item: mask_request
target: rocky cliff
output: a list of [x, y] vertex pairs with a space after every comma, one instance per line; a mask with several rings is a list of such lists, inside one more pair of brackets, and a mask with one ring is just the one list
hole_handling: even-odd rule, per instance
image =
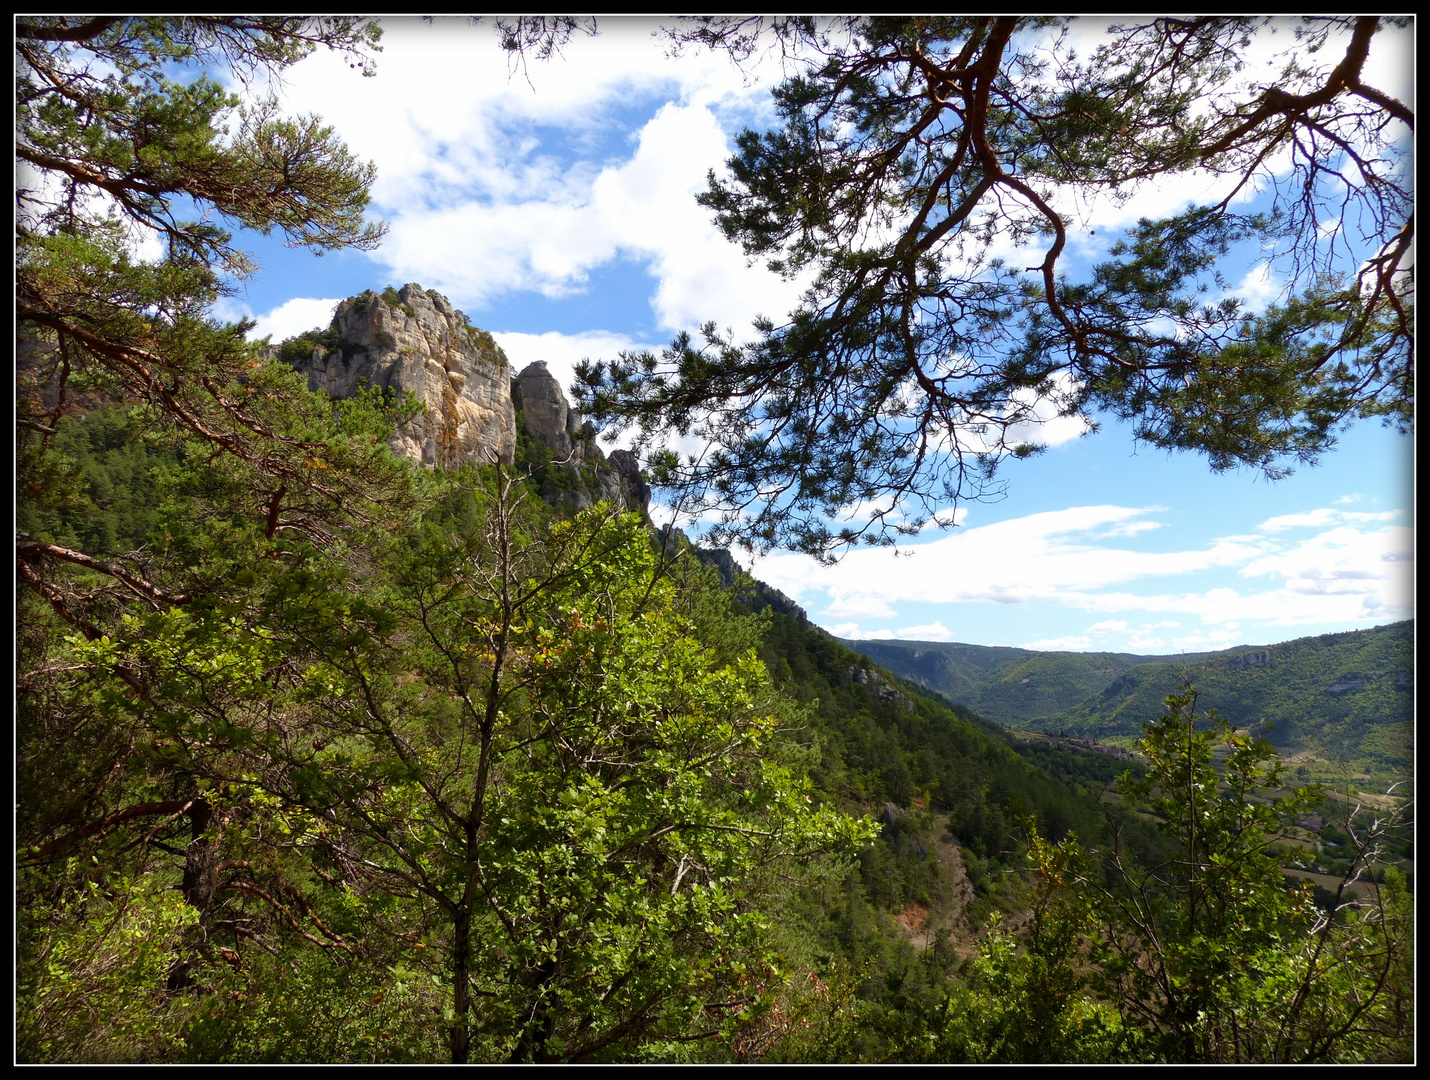
[[580, 508], [604, 499], [644, 512], [651, 496], [632, 454], [617, 450], [607, 458], [596, 444], [593, 430], [568, 403], [560, 386], [542, 361], [531, 364], [513, 379], [507, 358], [488, 333], [476, 328], [440, 294], [409, 283], [399, 290], [369, 291], [341, 302], [328, 329], [310, 332], [283, 343], [278, 353], [308, 378], [309, 389], [343, 399], [366, 385], [411, 394], [425, 410], [399, 431], [392, 444], [395, 451], [431, 467], [452, 468], [468, 462], [514, 464], [531, 470], [546, 499]]
[[[565, 501], [579, 510], [603, 499], [634, 509], [647, 510], [651, 491], [641, 475], [635, 457], [627, 450], [614, 450], [608, 458], [596, 443], [594, 430], [566, 400], [561, 387], [544, 362], [536, 361], [522, 370], [511, 382], [511, 399], [517, 411], [521, 435], [547, 452], [538, 456], [528, 455], [522, 464], [540, 467], [545, 475], [537, 477], [544, 495], [552, 502]], [[550, 464], [542, 460], [549, 453]]]

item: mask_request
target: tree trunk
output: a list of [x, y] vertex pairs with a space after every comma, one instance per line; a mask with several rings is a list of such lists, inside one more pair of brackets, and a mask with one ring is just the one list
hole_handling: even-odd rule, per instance
[[454, 1016], [451, 1034], [451, 1063], [456, 1064], [467, 1064], [470, 1052], [470, 1038], [469, 1023], [470, 1001], [471, 919], [470, 910], [465, 907], [454, 918], [453, 985], [453, 1002]]

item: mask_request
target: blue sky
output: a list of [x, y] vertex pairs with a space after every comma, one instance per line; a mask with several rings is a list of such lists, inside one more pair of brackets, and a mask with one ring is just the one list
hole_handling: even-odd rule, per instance
[[[356, 153], [379, 167], [372, 215], [389, 222], [389, 236], [376, 252], [310, 256], [261, 237], [243, 238], [262, 268], [219, 308], [228, 317], [252, 317], [275, 340], [327, 322], [336, 301], [365, 289], [415, 282], [443, 293], [502, 344], [516, 368], [544, 359], [565, 382], [575, 361], [663, 343], [709, 319], [743, 333], [757, 314], [780, 319], [800, 287], [749, 265], [694, 202], [709, 169], [720, 169], [740, 128], [772, 121], [768, 90], [780, 73], [773, 64], [748, 78], [717, 57], [692, 54], [673, 60], [640, 20], [605, 20], [599, 38], [573, 40], [562, 57], [512, 77], [491, 29], [457, 20], [387, 20], [376, 77], [362, 78], [339, 58], [319, 53], [289, 71], [279, 92], [286, 110], [323, 116]], [[901, 637], [1048, 648], [1170, 653], [1269, 642], [1409, 618], [1413, 576], [1411, 440], [1368, 422], [1353, 426], [1322, 464], [1274, 484], [1247, 470], [1213, 474], [1203, 458], [1137, 446], [1126, 428], [1112, 421], [1088, 436], [1074, 420], [1053, 420], [1039, 433], [1049, 452], [1005, 466], [1006, 497], [960, 507], [956, 529], [926, 531], [898, 550], [855, 550], [833, 568], [778, 551], [755, 561], [754, 572], [804, 604], [812, 619], [844, 637]], [[1206, 193], [1207, 178], [1189, 175], [1137, 193], [1128, 206], [1086, 205], [1078, 210], [1087, 229], [1070, 257], [1091, 258], [1137, 216], [1171, 211]], [[1250, 249], [1229, 267], [1230, 290], [1255, 304], [1278, 295], [1277, 270]], [[1380, 35], [1369, 67], [1388, 92], [1408, 96], [1409, 38]]]

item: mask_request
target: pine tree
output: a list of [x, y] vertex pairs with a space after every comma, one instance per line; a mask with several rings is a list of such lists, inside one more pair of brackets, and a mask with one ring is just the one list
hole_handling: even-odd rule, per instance
[[[702, 199], [727, 237], [775, 271], [812, 282], [787, 322], [760, 322], [747, 346], [707, 326], [700, 341], [684, 334], [662, 355], [636, 354], [586, 368], [584, 412], [636, 428], [647, 443], [693, 431], [712, 447], [696, 459], [658, 458], [657, 480], [684, 493], [691, 508], [722, 511], [725, 538], [825, 553], [860, 540], [888, 542], [954, 501], [998, 492], [998, 462], [1039, 452], [1037, 421], [1051, 415], [1125, 418], [1150, 445], [1203, 452], [1214, 470], [1247, 465], [1274, 477], [1327, 451], [1340, 424], [1373, 414], [1406, 429], [1413, 409], [1412, 108], [1377, 87], [1367, 60], [1372, 43], [1408, 24], [1373, 16], [1274, 20], [1235, 17], [1161, 18], [1095, 32], [1068, 18], [952, 17], [711, 19], [675, 27], [676, 42], [727, 50], [738, 59], [778, 49], [794, 72], [775, 90], [779, 127], [741, 133], [725, 179], [713, 176]], [[1088, 200], [1120, 201], [1145, 185], [1195, 176], [1222, 193], [1132, 225], [1090, 266], [1072, 257], [1086, 236], [1078, 206]], [[1230, 258], [1251, 256], [1288, 281], [1281, 299], [1258, 311], [1239, 300], [1224, 277]], [[1274, 49], [1281, 40], [1286, 64], [1268, 86], [1243, 74], [1252, 50]], [[1239, 195], [1266, 188], [1265, 210], [1245, 213]], [[849, 528], [830, 524], [853, 505], [873, 509]]]

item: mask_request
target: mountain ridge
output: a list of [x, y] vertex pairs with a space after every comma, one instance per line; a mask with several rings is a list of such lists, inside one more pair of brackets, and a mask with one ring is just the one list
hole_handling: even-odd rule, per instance
[[898, 675], [928, 687], [1006, 726], [1044, 732], [1074, 732], [1101, 738], [1136, 737], [1143, 723], [1161, 712], [1163, 699], [1185, 681], [1199, 691], [1199, 709], [1216, 709], [1236, 725], [1261, 731], [1285, 754], [1301, 753], [1328, 762], [1355, 760], [1375, 772], [1409, 774], [1413, 741], [1413, 619], [1382, 626], [1194, 654], [1165, 655], [1051, 652], [953, 642], [845, 641], [846, 645]]

